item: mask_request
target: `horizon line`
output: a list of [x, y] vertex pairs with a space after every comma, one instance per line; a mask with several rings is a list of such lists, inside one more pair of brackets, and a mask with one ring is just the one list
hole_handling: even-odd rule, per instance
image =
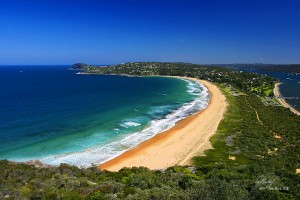
[[65, 66], [72, 65], [78, 63], [86, 64], [92, 66], [98, 66], [102, 65], [103, 66], [124, 64], [125, 63], [145, 63], [149, 62], [164, 63], [183, 63], [199, 65], [235, 65], [239, 64], [250, 65], [288, 65], [300, 65], [300, 63], [245, 63], [241, 62], [233, 63], [197, 63], [178, 61], [180, 62], [162, 61], [133, 61], [131, 62], [125, 62], [114, 64], [88, 64], [84, 62], [75, 62], [71, 64], [0, 64], [0, 66]]

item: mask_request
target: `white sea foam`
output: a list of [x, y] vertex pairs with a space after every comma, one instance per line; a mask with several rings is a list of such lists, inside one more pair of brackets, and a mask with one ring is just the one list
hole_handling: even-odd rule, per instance
[[202, 89], [199, 84], [200, 83], [189, 81], [191, 80], [181, 79], [183, 80], [187, 82], [188, 82], [188, 84], [187, 88], [189, 89], [186, 91], [193, 95], [198, 95], [200, 94], [202, 90], [200, 89]]
[[[65, 154], [54, 155], [48, 156], [40, 160], [43, 162], [54, 165], [58, 165], [61, 163], [66, 163], [77, 166], [82, 167], [87, 167], [93, 164], [100, 164], [114, 158], [118, 156], [127, 150], [136, 146], [142, 142], [149, 139], [157, 134], [161, 132], [169, 129], [175, 125], [179, 121], [189, 115], [199, 110], [206, 108], [208, 104], [209, 94], [207, 89], [203, 85], [193, 81], [182, 79], [188, 82], [187, 91], [194, 95], [198, 95], [196, 99], [188, 103], [185, 103], [183, 106], [164, 117], [163, 119], [153, 120], [150, 122], [148, 127], [141, 131], [129, 134], [120, 138], [116, 141], [110, 143], [103, 146], [97, 146], [87, 149], [83, 151]], [[132, 119], [128, 121], [123, 121], [120, 125], [126, 128], [133, 126], [137, 126], [141, 125], [141, 124]], [[163, 107], [159, 106], [155, 108], [156, 112], [160, 109], [164, 109]]]
[[170, 105], [159, 105], [161, 106], [157, 106], [150, 108], [150, 110], [146, 113], [148, 114], [152, 117], [156, 118], [161, 116], [165, 115], [166, 112], [170, 112], [170, 111], [174, 110], [174, 106]]
[[132, 121], [127, 121], [123, 122], [119, 125], [126, 128], [139, 126], [142, 124]]

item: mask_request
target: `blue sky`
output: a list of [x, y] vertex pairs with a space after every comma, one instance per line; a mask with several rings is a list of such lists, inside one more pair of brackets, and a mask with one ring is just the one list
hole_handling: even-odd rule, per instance
[[178, 61], [207, 64], [226, 63], [300, 63], [300, 1], [292, 0], [197, 0], [175, 0], [171, 1], [143, 0], [125, 0], [121, 1], [113, 0], [41, 0], [37, 1], [25, 0], [0, 0], [0, 65], [39, 64], [71, 64], [75, 62], [83, 62], [91, 64], [113, 64], [134, 61]]

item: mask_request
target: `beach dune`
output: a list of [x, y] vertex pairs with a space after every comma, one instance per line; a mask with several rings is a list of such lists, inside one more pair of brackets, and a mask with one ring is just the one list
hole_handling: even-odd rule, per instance
[[179, 122], [172, 128], [164, 132], [160, 133], [148, 140], [143, 142], [133, 149], [129, 150], [117, 157], [100, 165], [99, 168], [103, 170], [117, 171], [125, 167], [137, 167], [142, 166], [151, 169], [161, 169], [176, 165], [186, 165], [191, 164], [191, 157], [198, 155], [203, 155], [204, 150], [211, 148], [211, 145], [209, 139], [213, 136], [217, 129], [218, 125], [222, 118], [227, 106], [226, 99], [217, 86], [207, 81], [190, 78], [190, 80], [197, 81], [205, 85], [208, 89], [211, 95], [210, 103], [207, 108], [184, 119]]

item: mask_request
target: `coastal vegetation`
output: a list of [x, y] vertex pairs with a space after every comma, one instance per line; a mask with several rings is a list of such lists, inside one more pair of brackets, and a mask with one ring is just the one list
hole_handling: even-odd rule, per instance
[[76, 70], [80, 70], [86, 67], [88, 67], [88, 65], [83, 63], [76, 63], [72, 65], [72, 69]]
[[217, 132], [211, 139], [213, 149], [207, 150], [204, 156], [194, 158], [192, 167], [175, 166], [170, 168], [152, 171], [144, 167], [136, 168], [125, 168], [117, 172], [101, 171], [96, 166], [86, 169], [82, 169], [64, 164], [57, 167], [45, 167], [39, 168], [29, 165], [0, 160], [0, 199], [154, 199], [300, 199], [300, 117], [281, 106], [266, 106], [261, 99], [272, 95], [271, 91], [276, 81], [274, 78], [253, 73], [237, 71], [227, 68], [212, 66], [204, 66], [181, 63], [149, 63], [130, 63], [108, 67], [84, 66], [83, 69], [85, 73], [100, 74], [141, 76], [157, 75], [172, 76], [185, 76], [208, 80], [215, 83], [222, 91], [226, 97], [229, 105], [223, 119], [219, 125]]

